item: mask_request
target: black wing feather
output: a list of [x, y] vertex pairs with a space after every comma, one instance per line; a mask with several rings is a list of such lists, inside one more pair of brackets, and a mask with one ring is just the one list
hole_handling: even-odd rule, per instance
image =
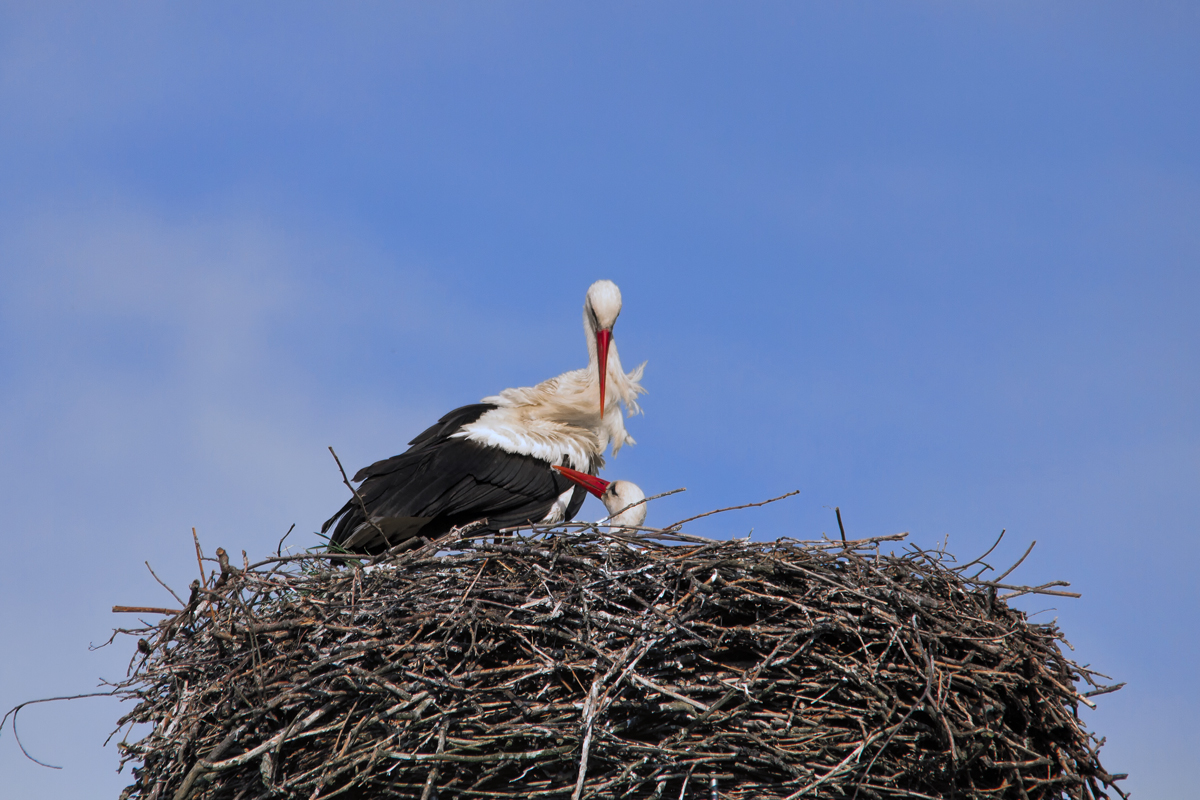
[[446, 440], [464, 426], [476, 421], [486, 412], [498, 408], [495, 404], [480, 404], [463, 406], [448, 412], [433, 425], [409, 442], [410, 447], [405, 453], [375, 463], [361, 469], [354, 475], [353, 482], [359, 482], [371, 476], [388, 472], [392, 464], [396, 461], [396, 468], [403, 468], [405, 458], [415, 451], [432, 447]]
[[[574, 489], [568, 508], [568, 520], [581, 508], [586, 493], [552, 469], [547, 461], [452, 436], [463, 427], [497, 406], [477, 404], [453, 410], [413, 440], [408, 451], [364, 468], [355, 475], [362, 504], [354, 497], [322, 527], [324, 533], [336, 522], [331, 544], [342, 546], [368, 523], [362, 505], [369, 511], [371, 520], [385, 529], [407, 531], [396, 540], [388, 537], [392, 545], [412, 535], [438, 537], [453, 527], [486, 518], [488, 532], [544, 519], [557, 497], [569, 489]], [[375, 532], [368, 542], [358, 542], [350, 549], [376, 552], [387, 546]]]

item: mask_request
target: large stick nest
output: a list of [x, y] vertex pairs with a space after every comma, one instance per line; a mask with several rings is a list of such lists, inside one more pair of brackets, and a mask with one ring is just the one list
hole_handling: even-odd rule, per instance
[[1031, 591], [1066, 593], [983, 581], [942, 551], [879, 552], [881, 542], [709, 541], [673, 533], [599, 532], [595, 528], [492, 540], [461, 534], [382, 560], [284, 557], [237, 570], [224, 557], [209, 589], [196, 582], [185, 613], [133, 632], [141, 638], [129, 678], [116, 688], [138, 706], [121, 721], [153, 725], [141, 742], [121, 745], [137, 779], [124, 796], [144, 800], [361, 797], [366, 798], [704, 797], [737, 798], [1099, 798], [1122, 793], [1097, 759], [1100, 743], [1077, 718], [1078, 704], [1113, 688], [1096, 683], [1097, 674], [1064, 658], [1055, 624], [1033, 624], [1005, 598]]

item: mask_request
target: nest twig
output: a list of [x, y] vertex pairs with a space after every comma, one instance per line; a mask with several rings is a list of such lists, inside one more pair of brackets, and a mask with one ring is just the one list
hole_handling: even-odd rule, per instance
[[674, 532], [580, 530], [489, 540], [463, 533], [380, 560], [281, 557], [237, 570], [221, 557], [221, 574], [209, 589], [196, 582], [186, 610], [159, 624], [127, 632], [141, 637], [130, 675], [115, 691], [138, 704], [122, 721], [152, 725], [142, 741], [121, 746], [138, 779], [124, 795], [139, 800], [249, 800], [253, 798], [580, 798], [584, 797], [857, 798], [1102, 798], [1124, 794], [1097, 758], [1100, 743], [1078, 720], [1079, 682], [1093, 694], [1109, 691], [1098, 674], [1063, 657], [1055, 625], [1032, 623], [997, 592], [1069, 594], [1048, 586], [1031, 588], [981, 580], [946, 554], [911, 548], [901, 556], [880, 553], [879, 544], [899, 537], [845, 542], [711, 541]]

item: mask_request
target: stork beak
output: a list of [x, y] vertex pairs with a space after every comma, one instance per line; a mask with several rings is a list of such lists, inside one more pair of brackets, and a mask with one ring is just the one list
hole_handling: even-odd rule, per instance
[[571, 481], [584, 488], [598, 498], [605, 492], [611, 482], [605, 480], [598, 477], [569, 468], [555, 465], [552, 467]]
[[607, 359], [612, 336], [612, 328], [600, 330], [596, 332], [599, 375], [600, 403], [600, 415], [602, 420], [604, 415], [607, 368]]

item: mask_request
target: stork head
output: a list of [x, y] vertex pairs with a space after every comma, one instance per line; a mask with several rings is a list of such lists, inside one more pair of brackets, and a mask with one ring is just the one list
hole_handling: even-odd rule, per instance
[[639, 527], [645, 522], [646, 514], [645, 495], [639, 487], [631, 482], [620, 480], [611, 482], [598, 477], [569, 468], [555, 465], [554, 469], [601, 500], [604, 504], [610, 516], [610, 524], [620, 527]]
[[640, 527], [645, 521], [647, 510], [644, 492], [634, 483], [622, 480], [618, 480], [609, 484], [601, 499], [604, 503], [610, 515], [610, 522], [613, 526], [622, 527]]
[[620, 289], [610, 280], [599, 280], [592, 284], [587, 293], [584, 309], [585, 324], [590, 334], [595, 336], [595, 340], [600, 396], [600, 417], [604, 415], [608, 352], [612, 337], [612, 329], [621, 310], [622, 304]]

